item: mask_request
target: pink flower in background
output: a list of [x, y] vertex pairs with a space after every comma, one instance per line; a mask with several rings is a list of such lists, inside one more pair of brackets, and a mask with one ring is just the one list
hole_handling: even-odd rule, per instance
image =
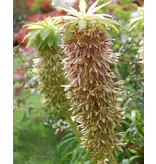
[[21, 69], [16, 69], [15, 73], [14, 71], [13, 74], [13, 79], [16, 80], [21, 80], [25, 79], [25, 75], [24, 71], [20, 70]]
[[60, 126], [60, 130], [61, 132], [65, 129], [64, 128], [63, 126]]
[[50, 4], [49, 2], [45, 2], [41, 4], [41, 8], [47, 8], [51, 5]]

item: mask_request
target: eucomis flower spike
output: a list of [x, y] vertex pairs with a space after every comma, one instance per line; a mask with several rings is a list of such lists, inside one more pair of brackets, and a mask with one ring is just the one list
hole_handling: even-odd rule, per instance
[[71, 84], [65, 86], [65, 89], [72, 105], [71, 110], [75, 120], [80, 123], [79, 127], [81, 132], [81, 144], [85, 149], [89, 151], [93, 163], [98, 164], [103, 164], [107, 159], [112, 164], [116, 163], [113, 154], [119, 151], [122, 151], [121, 133], [114, 132], [121, 126], [123, 111], [120, 107], [120, 103], [118, 99], [120, 92], [121, 81], [115, 81], [116, 77], [114, 73], [110, 70], [110, 65], [115, 65], [118, 60], [118, 55], [111, 50], [112, 43], [108, 33], [110, 29], [114, 29], [118, 31], [116, 27], [118, 24], [110, 15], [104, 14], [94, 14], [96, 11], [110, 3], [110, 1], [97, 7], [98, 0], [86, 11], [86, 4], [84, 0], [80, 0], [80, 5], [79, 3], [80, 12], [71, 7], [68, 9], [61, 8], [68, 12], [69, 16], [57, 17], [55, 19], [58, 24], [59, 28], [62, 32], [62, 38], [63, 40], [62, 47], [66, 55], [64, 59], [64, 67], [66, 76]]
[[68, 101], [64, 92], [63, 86], [62, 88], [61, 85], [67, 84], [67, 80], [65, 78], [62, 68], [62, 60], [63, 54], [61, 51], [59, 46], [61, 42], [61, 38], [59, 32], [58, 34], [57, 28], [51, 20], [50, 18], [49, 18], [44, 21], [26, 25], [27, 29], [31, 31], [25, 36], [29, 39], [27, 47], [28, 46], [32, 44], [33, 44], [35, 48], [38, 52], [39, 53], [39, 57], [36, 63], [35, 64], [35, 71], [39, 81], [39, 84], [42, 96], [42, 103], [49, 107], [53, 109], [53, 114], [57, 114], [62, 116], [65, 115], [65, 109], [68, 109], [69, 105]]

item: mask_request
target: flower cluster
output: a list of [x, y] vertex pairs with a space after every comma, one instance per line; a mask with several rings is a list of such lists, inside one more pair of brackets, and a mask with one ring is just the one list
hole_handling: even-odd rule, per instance
[[74, 30], [72, 40], [63, 43], [63, 48], [67, 56], [64, 60], [64, 68], [66, 72], [66, 76], [70, 79], [70, 84], [66, 86], [66, 90], [68, 93], [68, 97], [71, 101], [73, 105], [72, 110], [73, 114], [75, 117], [76, 121], [81, 122], [80, 127], [82, 136], [81, 139], [81, 145], [89, 151], [94, 162], [102, 162], [108, 158], [112, 163], [113, 159], [110, 155], [114, 152], [121, 150], [122, 143], [120, 137], [122, 136], [118, 133], [115, 133], [114, 129], [119, 128], [122, 118], [122, 109], [120, 108], [120, 104], [118, 100], [120, 89], [121, 81], [113, 81], [116, 77], [110, 68], [110, 64], [115, 65], [117, 62], [117, 55], [113, 53], [110, 47], [112, 45], [111, 41], [104, 32], [96, 28], [87, 28], [80, 31]]

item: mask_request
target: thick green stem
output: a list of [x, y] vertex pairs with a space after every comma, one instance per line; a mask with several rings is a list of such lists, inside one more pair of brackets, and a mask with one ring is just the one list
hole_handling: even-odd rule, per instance
[[70, 114], [67, 114], [66, 119], [67, 122], [69, 123], [72, 130], [76, 137], [79, 142], [81, 141], [80, 139], [80, 135], [81, 136], [79, 131], [78, 130], [75, 122], [73, 122], [73, 121], [69, 115]]

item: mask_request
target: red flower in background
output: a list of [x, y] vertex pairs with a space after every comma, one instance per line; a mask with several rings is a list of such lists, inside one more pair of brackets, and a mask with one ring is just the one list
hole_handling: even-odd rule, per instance
[[79, 0], [75, 0], [74, 4], [71, 6], [77, 10], [79, 10], [79, 6], [78, 8], [79, 4]]
[[60, 12], [56, 11], [51, 12], [44, 14], [36, 14], [32, 16], [28, 16], [27, 19], [29, 21], [35, 22], [40, 20], [44, 20], [46, 18], [50, 16], [52, 17], [57, 16], [61, 16], [66, 14], [66, 12], [62, 10], [63, 11], [58, 11]]
[[24, 38], [27, 33], [28, 32], [26, 28], [21, 28], [20, 31], [19, 31], [16, 33], [14, 33], [13, 38], [13, 43], [17, 42], [19, 44], [26, 44], [28, 40], [29, 39], [27, 39], [23, 41]]
[[13, 72], [13, 80], [24, 80], [25, 79], [25, 75], [24, 71], [20, 69], [15, 69], [17, 70]]
[[23, 88], [24, 87], [17, 87], [19, 88], [14, 88], [14, 95], [16, 96], [20, 96], [22, 94]]
[[32, 5], [35, 1], [36, 0], [34, 0], [27, 0], [27, 4], [30, 8]]
[[22, 50], [21, 54], [22, 53], [29, 53], [35, 50], [33, 46], [32, 45], [26, 48], [26, 44], [21, 44], [20, 47]]
[[41, 4], [41, 8], [46, 8], [50, 7], [50, 2], [45, 2]]
[[30, 21], [35, 22], [33, 21], [38, 21], [39, 19], [39, 14], [33, 14], [35, 15], [27, 16], [27, 20]]
[[144, 1], [142, 0], [135, 0], [135, 1], [138, 5], [139, 6], [141, 7], [144, 6]]
[[13, 27], [13, 32], [17, 32], [18, 30], [18, 28], [16, 26], [14, 29]]
[[59, 134], [57, 137], [57, 140], [61, 141], [59, 140], [61, 140], [61, 136]]
[[19, 68], [20, 69], [16, 69], [13, 73], [13, 80], [16, 80], [20, 82], [21, 86], [17, 87], [13, 89], [14, 95], [15, 96], [20, 96], [21, 95], [23, 90], [24, 82], [23, 80], [25, 79], [25, 75], [24, 71]]
[[97, 0], [90, 0], [88, 4], [90, 6]]

